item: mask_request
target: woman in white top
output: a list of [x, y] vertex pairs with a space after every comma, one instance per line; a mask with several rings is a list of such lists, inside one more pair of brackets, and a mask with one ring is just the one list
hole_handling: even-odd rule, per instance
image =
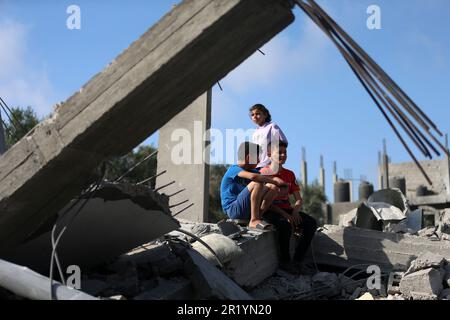
[[273, 122], [269, 111], [264, 105], [260, 104], [256, 104], [250, 108], [250, 116], [252, 120], [257, 126], [252, 138], [253, 142], [261, 146], [262, 151], [257, 168], [261, 168], [266, 166], [270, 164], [271, 162], [270, 158], [267, 155], [267, 147], [271, 142], [282, 141], [288, 143], [288, 141], [286, 137], [278, 125]]

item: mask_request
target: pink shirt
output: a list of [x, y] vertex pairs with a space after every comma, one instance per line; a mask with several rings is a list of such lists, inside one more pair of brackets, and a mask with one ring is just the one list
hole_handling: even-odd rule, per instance
[[262, 154], [260, 157], [260, 161], [257, 166], [259, 168], [264, 167], [270, 164], [271, 162], [270, 158], [267, 155], [267, 147], [269, 143], [276, 140], [281, 141], [288, 143], [288, 141], [286, 137], [282, 131], [279, 126], [272, 122], [266, 122], [263, 126], [259, 126], [255, 131], [252, 138], [253, 142], [261, 146], [262, 150]]

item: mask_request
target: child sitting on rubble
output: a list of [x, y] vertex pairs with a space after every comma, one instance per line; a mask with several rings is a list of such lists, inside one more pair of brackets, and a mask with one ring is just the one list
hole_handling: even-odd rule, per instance
[[260, 104], [256, 104], [249, 109], [250, 115], [252, 121], [257, 127], [252, 137], [252, 142], [253, 142], [261, 146], [262, 150], [257, 168], [259, 170], [264, 167], [270, 164], [270, 159], [267, 152], [268, 146], [272, 141], [282, 141], [288, 143], [286, 136], [278, 125], [272, 121], [272, 117], [268, 109], [264, 105]]
[[[300, 194], [300, 188], [296, 180], [295, 173], [283, 167], [287, 159], [287, 143], [281, 141], [277, 144], [270, 144], [268, 147], [268, 155], [271, 160], [271, 164], [261, 169], [261, 174], [280, 178], [289, 185], [287, 188], [281, 188], [279, 196], [275, 198], [272, 205], [264, 216], [267, 221], [276, 226], [279, 236], [279, 240], [281, 260], [280, 266], [287, 271], [292, 272], [298, 272], [300, 264], [308, 249], [317, 228], [316, 220], [300, 210], [302, 206], [302, 198]], [[292, 232], [299, 236], [299, 240], [292, 262], [289, 248]], [[292, 194], [295, 199], [295, 203], [292, 208], [289, 197]]]
[[238, 153], [238, 160], [237, 164], [230, 167], [225, 174], [221, 183], [221, 202], [224, 212], [232, 219], [237, 219], [250, 220], [249, 227], [265, 230], [272, 226], [261, 219], [262, 215], [268, 209], [279, 192], [279, 186], [286, 185], [280, 178], [260, 175], [255, 169], [258, 162], [260, 147], [254, 143], [248, 142], [244, 142], [239, 146]]

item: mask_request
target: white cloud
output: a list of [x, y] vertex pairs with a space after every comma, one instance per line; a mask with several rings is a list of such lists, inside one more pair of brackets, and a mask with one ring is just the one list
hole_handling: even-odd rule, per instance
[[295, 30], [293, 34], [298, 33], [299, 37], [289, 36], [286, 33], [279, 35], [268, 43], [261, 49], [266, 55], [256, 52], [226, 77], [223, 81], [224, 87], [238, 93], [246, 92], [256, 88], [262, 89], [273, 85], [289, 76], [303, 72], [313, 71], [317, 64], [322, 61], [324, 49], [329, 43], [329, 41], [319, 28], [311, 20], [304, 20], [305, 22], [299, 30]]
[[28, 29], [22, 24], [9, 20], [2, 20], [0, 23], [0, 53], [0, 95], [10, 107], [15, 106], [19, 106], [23, 107], [32, 106], [39, 116], [45, 116], [51, 112], [51, 102], [54, 95], [53, 90], [45, 70], [29, 66], [27, 62], [27, 53], [28, 49], [27, 42]]

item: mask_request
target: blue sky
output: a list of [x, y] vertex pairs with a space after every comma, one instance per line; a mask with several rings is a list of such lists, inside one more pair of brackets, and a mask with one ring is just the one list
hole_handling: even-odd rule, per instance
[[[364, 175], [376, 185], [377, 155], [382, 146], [382, 139], [387, 138], [388, 150], [393, 162], [411, 161], [408, 155], [334, 46], [300, 10], [295, 9], [296, 21], [262, 48], [266, 55], [256, 53], [221, 81], [223, 92], [215, 86], [213, 90], [213, 127], [223, 130], [227, 128], [253, 128], [247, 109], [256, 102], [265, 104], [271, 111], [274, 121], [279, 124], [290, 140], [288, 167], [299, 173], [302, 146], [306, 148], [310, 180], [318, 176], [320, 154], [324, 156], [327, 175], [327, 195], [332, 199], [331, 177], [333, 161], [337, 161], [338, 173], [342, 178], [345, 169], [352, 169], [353, 177]], [[62, 1], [0, 0], [0, 94], [10, 105], [33, 106], [41, 116], [49, 114], [55, 103], [66, 99], [103, 68], [165, 14], [177, 1], [160, 0], [140, 1], [97, 0], [84, 1], [80, 0]], [[450, 1], [446, 0], [333, 0], [318, 0], [321, 4], [424, 110], [445, 133], [450, 131], [450, 39], [448, 35], [450, 16]], [[81, 9], [81, 30], [67, 30], [66, 25], [66, 7], [76, 3]], [[370, 30], [366, 27], [367, 7], [374, 4], [381, 8], [381, 30]], [[155, 136], [147, 141], [157, 142]]]

